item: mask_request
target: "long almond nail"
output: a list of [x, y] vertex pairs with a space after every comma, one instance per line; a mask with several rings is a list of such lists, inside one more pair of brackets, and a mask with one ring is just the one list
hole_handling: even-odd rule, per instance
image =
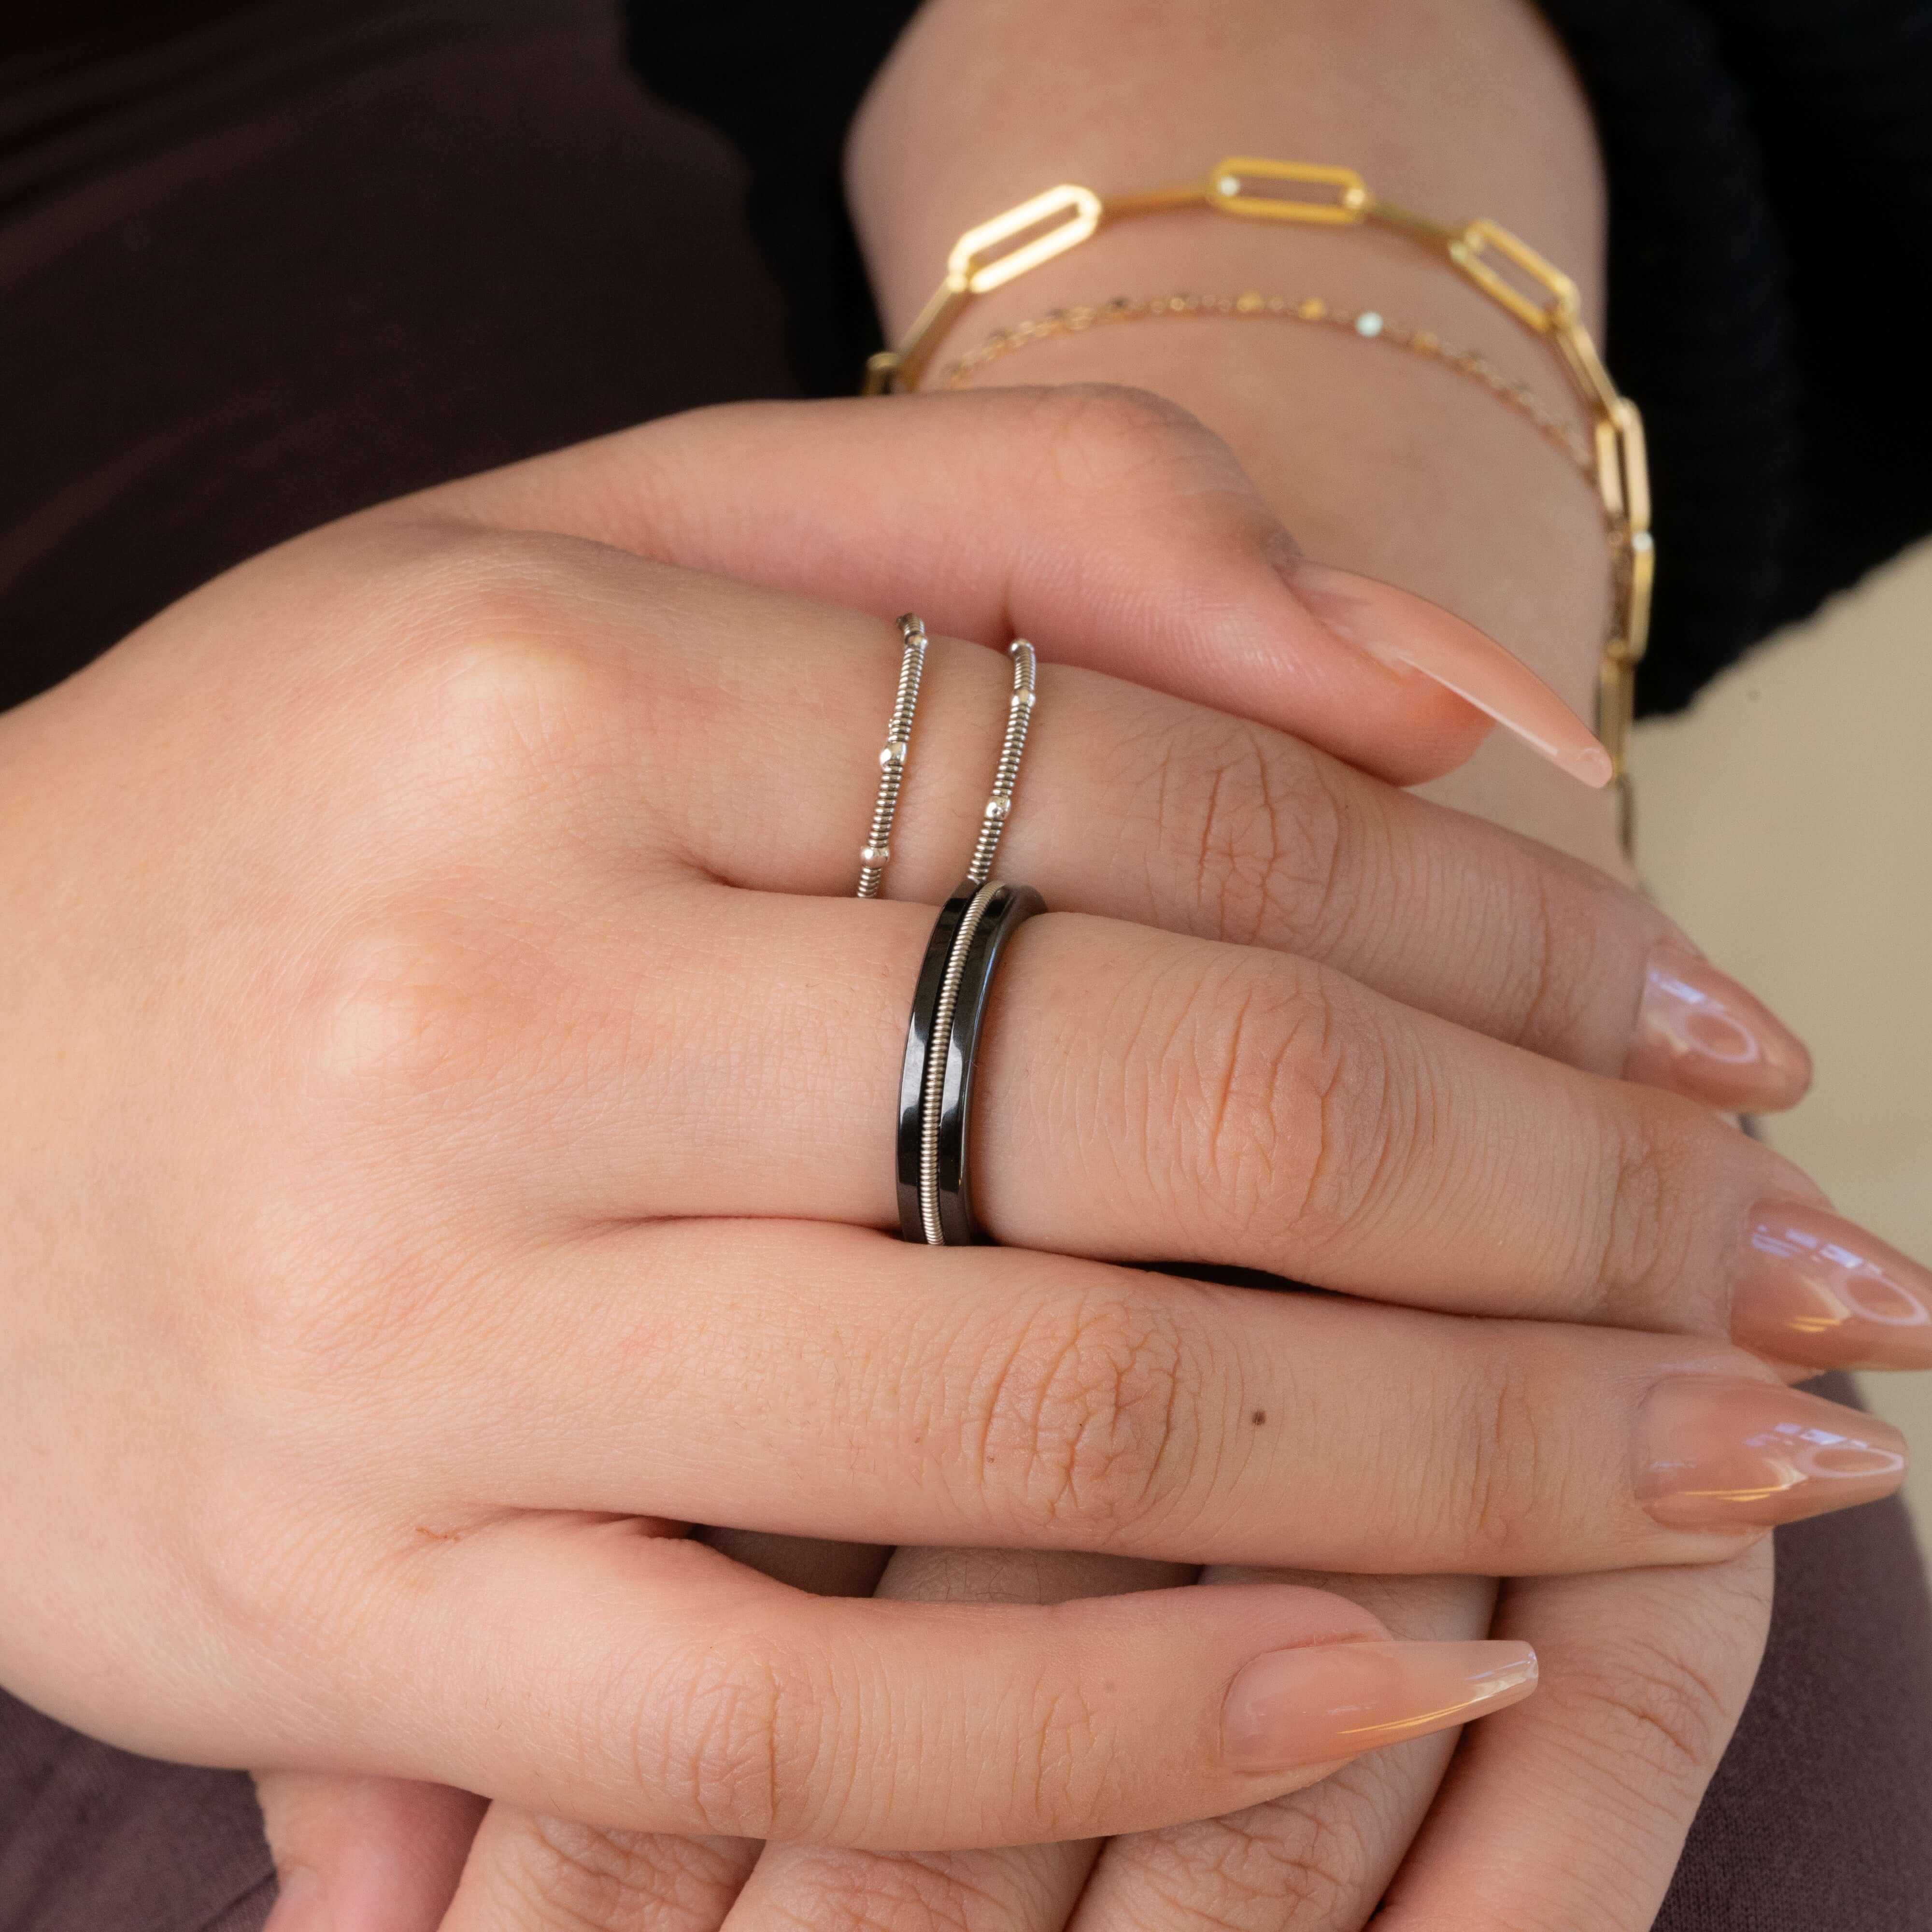
[[1244, 1666], [1230, 1685], [1223, 1711], [1223, 1738], [1229, 1761], [1242, 1769], [1268, 1773], [1336, 1762], [1365, 1751], [1458, 1724], [1522, 1700], [1534, 1688], [1538, 1662], [1530, 1646], [1515, 1641], [1413, 1642], [1380, 1641], [1312, 1645], [1264, 1654]]
[[1655, 945], [1647, 962], [1642, 994], [1624, 1071], [1625, 1078], [1672, 1090], [1713, 1106], [1748, 1109], [1783, 1108], [1796, 1103], [1810, 1084], [1811, 1061], [1804, 1046], [1754, 996], [1682, 941], [1667, 938]]
[[1851, 1222], [1809, 1204], [1770, 1204], [1758, 1208], [1751, 1218], [1732, 1304], [1732, 1334], [1740, 1344], [1774, 1360], [1822, 1368], [1922, 1370], [1932, 1367], [1932, 1273]]
[[1282, 568], [1291, 588], [1330, 631], [1384, 663], [1408, 668], [1440, 684], [1492, 718], [1565, 772], [1594, 788], [1608, 783], [1612, 769], [1608, 752], [1555, 691], [1500, 645], [1479, 630], [1429, 600], [1371, 578], [1296, 556], [1285, 560]]
[[1637, 1496], [1653, 1517], [1667, 1527], [1688, 1529], [1737, 1529], [1775, 1526], [1883, 1497], [1900, 1486], [1907, 1460], [1904, 1438], [1890, 1425], [1859, 1412], [1774, 1384], [1723, 1378], [1680, 1377], [1659, 1383], [1644, 1401], [1638, 1430]]

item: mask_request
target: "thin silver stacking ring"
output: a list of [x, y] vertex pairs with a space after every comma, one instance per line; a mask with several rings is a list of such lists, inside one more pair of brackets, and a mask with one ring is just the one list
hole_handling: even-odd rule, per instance
[[1013, 683], [1006, 731], [975, 850], [966, 875], [968, 883], [982, 886], [991, 878], [992, 865], [1009, 815], [1035, 698], [1036, 667], [1034, 647], [1024, 639], [1016, 639], [1008, 647], [1013, 664]]
[[993, 784], [967, 878], [942, 908], [934, 926], [917, 981], [909, 1018], [896, 1126], [896, 1184], [902, 1238], [928, 1245], [976, 1245], [986, 1239], [973, 1211], [969, 1135], [974, 1065], [994, 977], [1006, 944], [1024, 922], [1045, 908], [1040, 896], [1030, 887], [992, 881], [992, 867], [1009, 817], [1035, 699], [1036, 656], [1030, 643], [1018, 639], [1009, 647], [1015, 670], [1007, 723]]
[[928, 639], [924, 623], [916, 615], [908, 612], [898, 620], [904, 647], [896, 695], [880, 758], [880, 777], [868, 838], [860, 854], [861, 867], [856, 895], [862, 900], [880, 897], [884, 874], [891, 857], [890, 842], [904, 775]]

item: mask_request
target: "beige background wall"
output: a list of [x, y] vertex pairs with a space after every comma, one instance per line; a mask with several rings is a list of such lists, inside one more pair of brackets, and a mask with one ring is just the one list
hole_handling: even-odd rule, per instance
[[[1805, 1037], [1817, 1064], [1815, 1089], [1795, 1112], [1766, 1124], [1768, 1138], [1811, 1172], [1842, 1210], [1922, 1259], [1932, 1259], [1932, 544], [1884, 571], [1811, 624], [1775, 639], [1706, 692], [1690, 715], [1642, 728], [1634, 760], [1639, 788], [1639, 862], [1650, 890], [1720, 964], [1739, 975]], [[1923, 1543], [1932, 1546], [1932, 1376], [1864, 1377], [1867, 1400], [1908, 1432], [1917, 1459], [1908, 1489]]]

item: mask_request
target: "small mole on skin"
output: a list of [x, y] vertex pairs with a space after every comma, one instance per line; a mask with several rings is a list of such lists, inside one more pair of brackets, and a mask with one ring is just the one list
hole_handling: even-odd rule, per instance
[[1257, 1426], [1263, 1425], [1267, 1419], [1265, 1410], [1256, 1409], [1252, 1412], [1250, 1420], [1252, 1425]]

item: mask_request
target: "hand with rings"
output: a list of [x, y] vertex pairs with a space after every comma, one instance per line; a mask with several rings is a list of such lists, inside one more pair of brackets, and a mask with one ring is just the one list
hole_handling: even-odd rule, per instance
[[[10, 1076], [4, 1413], [10, 1458], [41, 1473], [9, 1490], [0, 1679], [68, 1723], [164, 1756], [454, 1786], [499, 1802], [490, 1832], [540, 1843], [555, 1818], [688, 1859], [694, 1835], [887, 1850], [1082, 1840], [1232, 1814], [1303, 1786], [1358, 1753], [1497, 1709], [1532, 1688], [1523, 1642], [1403, 1641], [1342, 1596], [1274, 1581], [1037, 1604], [840, 1600], [785, 1587], [682, 1533], [682, 1525], [875, 1544], [1078, 1552], [1168, 1565], [1542, 1576], [1721, 1563], [1769, 1524], [1889, 1491], [1903, 1458], [1882, 1424], [1786, 1388], [1774, 1369], [1918, 1348], [1924, 1277], [1830, 1213], [1802, 1174], [1696, 1104], [1786, 1098], [1803, 1080], [1796, 1043], [1635, 895], [1498, 830], [1431, 807], [1282, 732], [1066, 663], [1114, 647], [1219, 700], [1264, 677], [1228, 640], [1266, 637], [1306, 669], [1276, 716], [1320, 737], [1407, 719], [1388, 776], [1451, 763], [1480, 730], [1458, 698], [1350, 648], [1283, 587], [1274, 532], [1239, 490], [1112, 501], [1106, 542], [1036, 490], [1006, 400], [926, 420], [985, 495], [988, 549], [930, 564], [923, 684], [882, 902], [853, 896], [904, 640], [888, 620], [714, 575], [735, 509], [694, 478], [704, 450], [837, 441], [838, 413], [724, 412], [428, 494], [292, 544], [196, 593], [81, 676], [0, 723], [0, 780], [15, 838], [4, 1004]], [[902, 1242], [896, 1144], [910, 1008], [934, 920], [979, 837], [1013, 668], [950, 635], [1004, 616], [1050, 654], [998, 868], [1049, 908], [1002, 935], [972, 1040], [971, 1202], [987, 1244]], [[867, 449], [896, 506], [817, 558], [820, 592], [859, 596], [930, 505]], [[1534, 705], [1454, 620], [1358, 582], [1362, 620]], [[1819, 1242], [1856, 1256], [1916, 1319], [1820, 1318]], [[1344, 1295], [1280, 1294], [1148, 1273], [1146, 1262], [1268, 1272]], [[449, 1922], [492, 1910], [481, 1856]], [[272, 720], [275, 757], [236, 727]]]

